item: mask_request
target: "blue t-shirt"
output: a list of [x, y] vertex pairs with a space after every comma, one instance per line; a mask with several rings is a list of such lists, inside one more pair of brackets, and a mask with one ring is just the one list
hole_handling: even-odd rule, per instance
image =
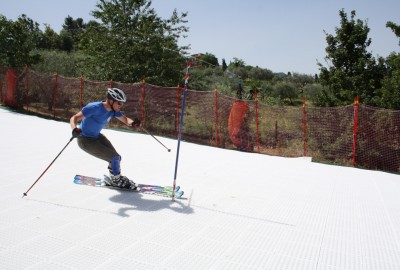
[[120, 117], [123, 115], [122, 112], [107, 111], [104, 106], [102, 102], [92, 102], [83, 107], [82, 111], [84, 118], [80, 125], [81, 131], [81, 135], [83, 136], [97, 138], [105, 125], [109, 122], [112, 117]]

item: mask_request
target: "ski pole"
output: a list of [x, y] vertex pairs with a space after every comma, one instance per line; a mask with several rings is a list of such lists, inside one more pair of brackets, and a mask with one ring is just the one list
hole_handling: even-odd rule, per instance
[[33, 187], [41, 178], [51, 166], [55, 161], [61, 154], [69, 144], [74, 138], [75, 137], [71, 137], [71, 138], [68, 142], [60, 152], [55, 158], [43, 172], [39, 177], [31, 186], [25, 193], [24, 192], [22, 197], [27, 196], [28, 193]]
[[153, 135], [143, 127], [140, 128], [143, 129], [147, 134], [151, 136], [159, 143], [170, 152], [172, 150], [167, 147]]

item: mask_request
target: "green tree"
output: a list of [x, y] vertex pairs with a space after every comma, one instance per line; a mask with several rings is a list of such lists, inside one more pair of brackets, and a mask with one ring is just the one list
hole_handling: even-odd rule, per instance
[[107, 80], [111, 78], [116, 81], [126, 82], [139, 81], [145, 78], [147, 82], [163, 85], [176, 86], [182, 78], [182, 66], [183, 56], [178, 52], [187, 48], [177, 46], [178, 39], [189, 29], [184, 24], [187, 13], [178, 14], [176, 9], [168, 20], [160, 18], [151, 6], [151, 0], [100, 0], [91, 14], [102, 23], [92, 23], [87, 27], [86, 32], [80, 43], [88, 57], [85, 74], [89, 77], [96, 79]]
[[234, 67], [245, 67], [246, 64], [245, 63], [243, 60], [238, 58], [234, 57], [232, 61], [231, 63], [230, 61], [229, 67], [233, 66]]
[[71, 52], [74, 48], [74, 43], [73, 36], [67, 31], [63, 29], [60, 32], [59, 38], [60, 40], [60, 49], [64, 51]]
[[[387, 67], [387, 72], [383, 80], [382, 95], [380, 102], [381, 102], [380, 106], [387, 108], [400, 110], [400, 54], [393, 52], [387, 57], [385, 62]], [[390, 28], [399, 39], [400, 37], [400, 26], [390, 21], [386, 23], [386, 27]], [[399, 43], [400, 46], [400, 40]]]
[[387, 57], [386, 62], [388, 69], [387, 73], [383, 80], [382, 95], [380, 101], [380, 106], [390, 109], [395, 109], [400, 110], [400, 54], [396, 53], [392, 53], [391, 55]]
[[[400, 26], [390, 21], [388, 21], [386, 25], [386, 27], [390, 28], [399, 39], [400, 37]], [[399, 46], [400, 44], [400, 39], [399, 41]]]
[[367, 23], [360, 20], [355, 20], [356, 12], [352, 10], [350, 20], [343, 9], [339, 11], [340, 19], [340, 28], [335, 29], [336, 35], [326, 34], [326, 40], [328, 44], [326, 50], [327, 56], [324, 58], [330, 67], [325, 67], [319, 62], [320, 72], [320, 83], [324, 86], [324, 91], [330, 91], [322, 96], [329, 96], [335, 98], [328, 103], [333, 101], [336, 105], [340, 105], [352, 103], [355, 96], [359, 96], [361, 101], [366, 104], [374, 105], [376, 92], [380, 88], [384, 72], [384, 66], [378, 64], [372, 54], [366, 50], [371, 43], [371, 39], [368, 36], [369, 30]]
[[82, 75], [83, 71], [82, 66], [85, 61], [86, 57], [81, 52], [77, 51], [68, 52], [60, 50], [38, 50], [33, 52], [41, 55], [41, 60], [39, 63], [32, 65], [32, 69], [39, 72], [51, 74], [57, 73], [67, 77], [78, 77]]
[[225, 71], [228, 67], [226, 63], [225, 59], [222, 59], [222, 70]]
[[84, 22], [82, 18], [73, 19], [71, 16], [67, 16], [64, 21], [63, 28], [63, 30], [69, 33], [72, 38], [74, 44], [78, 44], [82, 36], [85, 32], [87, 26]]
[[218, 67], [219, 65], [218, 58], [214, 55], [210, 53], [206, 53], [202, 55], [200, 59], [202, 60], [201, 66], [210, 67]]
[[59, 36], [49, 25], [45, 24], [45, 31], [42, 33], [39, 44], [38, 43], [38, 48], [41, 49], [53, 50], [58, 49], [61, 47], [61, 41]]
[[257, 80], [272, 80], [273, 76], [273, 72], [267, 69], [265, 69], [258, 67], [251, 67], [248, 72], [248, 77]]
[[39, 40], [41, 33], [39, 29], [39, 24], [30, 19], [24, 13], [14, 22], [8, 19], [4, 16], [0, 14], [0, 64], [4, 66], [13, 67], [23, 67], [26, 65], [31, 65], [40, 61], [40, 55], [31, 53], [38, 45]]
[[280, 98], [281, 100], [288, 99], [289, 99], [291, 105], [293, 105], [293, 99], [298, 97], [297, 93], [296, 88], [294, 84], [289, 82], [279, 82], [274, 86], [273, 95], [274, 96]]
[[303, 95], [304, 93], [304, 89], [306, 85], [315, 83], [314, 82], [314, 78], [312, 76], [304, 74], [294, 73], [287, 77], [287, 81], [290, 82], [294, 83], [297, 87], [299, 91], [299, 94]]

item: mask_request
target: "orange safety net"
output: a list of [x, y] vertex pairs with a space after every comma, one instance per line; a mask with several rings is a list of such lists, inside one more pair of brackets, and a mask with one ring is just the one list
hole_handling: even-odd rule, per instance
[[[290, 157], [311, 156], [314, 161], [389, 171], [400, 172], [400, 111], [387, 110], [367, 106], [360, 104], [357, 108], [352, 105], [328, 108], [303, 106], [303, 108], [291, 106], [272, 106], [260, 103], [256, 100], [238, 100], [214, 91], [202, 91], [189, 89], [187, 93], [185, 113], [183, 121], [182, 140], [207, 145], [230, 149], [239, 149], [245, 151], [253, 151], [256, 145], [259, 153], [271, 155]], [[68, 78], [54, 74], [42, 74], [32, 70], [26, 71], [10, 70], [0, 66], [0, 80], [3, 100], [10, 106], [25, 109], [31, 113], [66, 121], [89, 102], [104, 100], [106, 96], [106, 89], [111, 86], [124, 90], [127, 96], [127, 102], [122, 110], [128, 117], [141, 119], [144, 127], [155, 135], [177, 138], [177, 131], [181, 108], [182, 89], [178, 87], [163, 87], [148, 84], [144, 82], [136, 83], [121, 83], [110, 81], [94, 81], [83, 78]], [[130, 129], [117, 120], [112, 120], [109, 126]]]

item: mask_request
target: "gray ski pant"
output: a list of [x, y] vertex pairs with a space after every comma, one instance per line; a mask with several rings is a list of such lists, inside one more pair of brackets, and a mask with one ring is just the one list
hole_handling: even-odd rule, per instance
[[100, 134], [98, 138], [95, 138], [80, 136], [77, 138], [78, 144], [78, 146], [83, 150], [89, 154], [92, 155], [109, 163], [109, 167], [111, 168], [111, 162], [114, 157], [119, 156], [119, 155], [109, 140], [102, 134]]

